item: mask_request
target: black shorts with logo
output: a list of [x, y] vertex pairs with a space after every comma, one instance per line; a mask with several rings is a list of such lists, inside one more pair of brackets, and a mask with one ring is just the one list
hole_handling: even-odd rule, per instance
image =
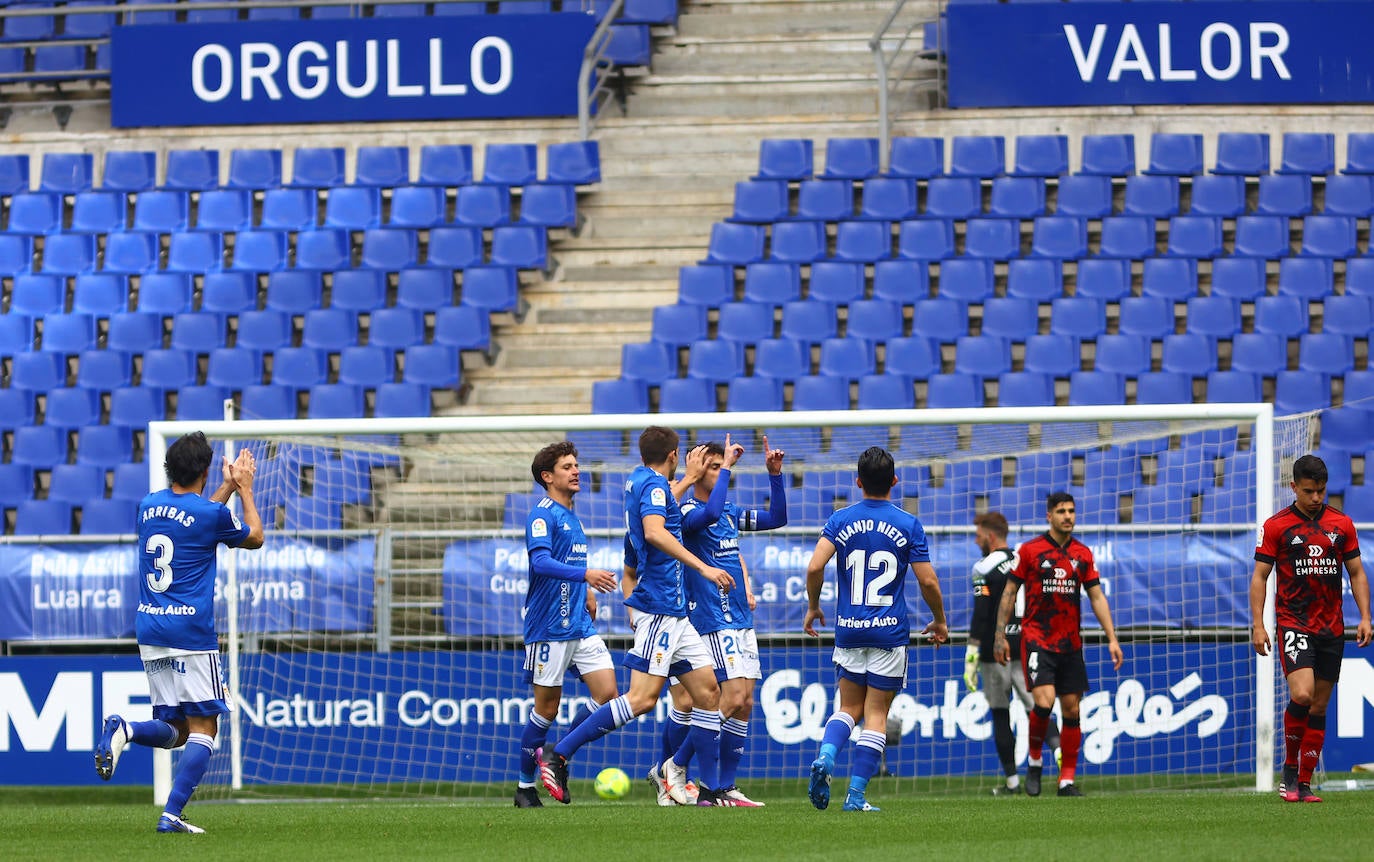
[[1316, 635], [1279, 626], [1277, 630], [1277, 644], [1282, 670], [1285, 677], [1298, 669], [1311, 668], [1316, 678], [1336, 683], [1339, 679], [1344, 651], [1344, 639], [1340, 637]]
[[1082, 694], [1089, 690], [1088, 680], [1084, 658], [1081, 650], [1070, 653], [1058, 653], [1033, 648], [1023, 639], [1022, 648], [1022, 665], [1027, 681], [1027, 687], [1032, 690], [1038, 686], [1053, 685], [1057, 694]]

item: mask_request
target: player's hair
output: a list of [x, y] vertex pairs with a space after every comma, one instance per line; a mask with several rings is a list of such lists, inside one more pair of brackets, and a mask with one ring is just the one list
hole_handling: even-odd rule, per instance
[[1046, 506], [1046, 512], [1051, 512], [1060, 505], [1064, 503], [1074, 503], [1074, 498], [1070, 493], [1063, 491], [1057, 491], [1047, 495]]
[[875, 446], [867, 448], [860, 456], [857, 463], [857, 471], [859, 482], [865, 493], [872, 495], [881, 495], [890, 492], [895, 475], [895, 465], [892, 455], [883, 448]]
[[1322, 484], [1328, 481], [1328, 470], [1323, 460], [1318, 456], [1311, 454], [1306, 454], [1296, 459], [1292, 468], [1292, 480], [1295, 484], [1306, 479]]
[[211, 464], [214, 454], [212, 447], [203, 433], [198, 431], [180, 437], [167, 448], [164, 463], [165, 473], [170, 484], [182, 487], [191, 487], [201, 480]]
[[541, 449], [535, 456], [531, 465], [531, 471], [535, 482], [547, 490], [548, 484], [541, 478], [544, 471], [553, 472], [558, 461], [565, 456], [570, 455], [577, 459], [578, 453], [573, 443], [565, 440], [548, 445]]
[[988, 530], [1004, 540], [1008, 535], [1009, 529], [1008, 523], [1004, 515], [997, 511], [989, 511], [975, 516], [973, 523], [976, 527]]
[[679, 435], [673, 429], [662, 426], [649, 426], [641, 434], [639, 438], [639, 448], [642, 462], [646, 465], [660, 464], [666, 461], [670, 454], [676, 451], [679, 445]]
[[717, 441], [698, 442], [695, 446], [704, 446], [708, 455], [724, 457], [725, 451], [723, 444]]

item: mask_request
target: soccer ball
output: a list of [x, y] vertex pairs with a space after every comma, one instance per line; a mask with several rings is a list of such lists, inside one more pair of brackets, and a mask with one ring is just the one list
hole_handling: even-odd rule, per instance
[[622, 769], [612, 767], [604, 769], [595, 776], [594, 787], [595, 791], [600, 798], [609, 800], [620, 799], [628, 794], [631, 784], [628, 776]]

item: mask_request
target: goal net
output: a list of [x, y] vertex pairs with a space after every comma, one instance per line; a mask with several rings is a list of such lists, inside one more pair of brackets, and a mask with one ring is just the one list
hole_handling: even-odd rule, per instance
[[[1272, 787], [1275, 759], [1276, 681], [1272, 661], [1257, 660], [1248, 642], [1248, 591], [1256, 526], [1285, 496], [1288, 464], [1315, 444], [1311, 417], [1273, 419], [1269, 405], [1201, 405], [959, 410], [159, 423], [150, 426], [150, 464], [181, 433], [200, 429], [228, 451], [249, 447], [259, 460], [255, 494], [268, 534], [262, 550], [221, 552], [217, 613], [236, 710], [225, 721], [202, 797], [264, 794], [510, 796], [518, 773], [518, 740], [533, 701], [522, 674], [521, 611], [528, 574], [522, 525], [539, 497], [529, 469], [536, 450], [567, 438], [578, 446], [582, 480], [574, 507], [589, 537], [589, 564], [619, 572], [622, 563], [624, 478], [638, 464], [637, 435], [649, 423], [676, 428], [684, 445], [731, 436], [747, 449], [732, 476], [730, 498], [743, 507], [766, 508], [768, 490], [761, 436], [783, 451], [789, 523], [779, 531], [743, 534], [740, 549], [758, 597], [756, 620], [763, 666], [739, 780], [748, 790], [799, 786], [836, 697], [828, 631], [819, 643], [801, 635], [806, 564], [827, 515], [857, 499], [853, 469], [859, 451], [877, 444], [895, 453], [900, 478], [893, 499], [920, 517], [929, 535], [953, 637], [947, 648], [912, 642], [909, 682], [892, 707], [881, 792], [969, 791], [991, 787], [1000, 775], [985, 696], [963, 684], [963, 647], [972, 611], [973, 517], [997, 509], [1011, 523], [1013, 546], [1045, 530], [1045, 494], [1067, 489], [1078, 502], [1078, 535], [1095, 552], [1127, 661], [1115, 672], [1086, 601], [1083, 615], [1090, 690], [1083, 703], [1080, 774], [1101, 788]], [[578, 752], [571, 775], [584, 781], [606, 766], [620, 766], [638, 780], [659, 756], [667, 695], [658, 709]], [[631, 641], [619, 593], [600, 596], [597, 625], [618, 659]], [[562, 736], [588, 691], [570, 678], [549, 745]], [[907, 594], [916, 632], [931, 618], [912, 580]], [[1013, 703], [1018, 761], [1024, 770], [1026, 710]], [[622, 692], [629, 672], [617, 669]]]

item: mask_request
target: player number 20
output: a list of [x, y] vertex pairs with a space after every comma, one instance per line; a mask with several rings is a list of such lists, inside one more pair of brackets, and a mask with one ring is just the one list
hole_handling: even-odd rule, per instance
[[171, 564], [174, 548], [172, 541], [168, 536], [161, 534], [156, 534], [149, 537], [145, 546], [146, 552], [153, 556], [152, 565], [155, 571], [151, 571], [146, 574], [147, 585], [154, 593], [162, 593], [171, 587], [173, 579]]
[[899, 575], [899, 566], [895, 555], [888, 551], [876, 551], [870, 555], [860, 548], [851, 552], [845, 557], [851, 586], [850, 604], [856, 606], [882, 607], [893, 605], [893, 597], [882, 593]]

